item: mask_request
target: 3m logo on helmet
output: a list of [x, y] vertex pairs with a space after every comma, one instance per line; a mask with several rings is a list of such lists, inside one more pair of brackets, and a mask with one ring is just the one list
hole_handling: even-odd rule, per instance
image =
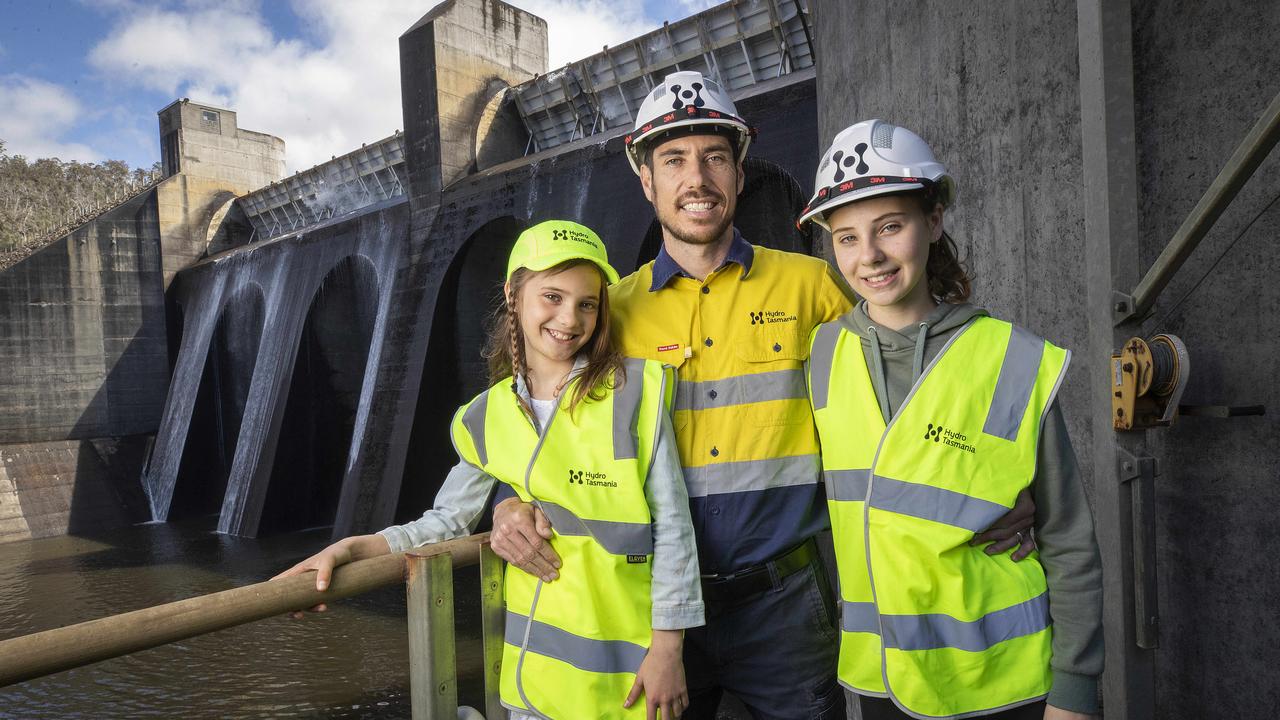
[[697, 108], [704, 107], [706, 103], [700, 94], [704, 86], [700, 83], [695, 82], [688, 88], [682, 89], [682, 85], [672, 85], [672, 91], [676, 97], [672, 104], [672, 108], [677, 110], [686, 105], [691, 105]]
[[846, 177], [844, 169], [854, 166], [855, 162], [857, 163], [855, 170], [858, 174], [864, 174], [869, 171], [869, 166], [862, 157], [868, 147], [866, 143], [859, 143], [854, 148], [855, 156], [845, 156], [843, 151], [836, 151], [832, 158], [832, 160], [836, 167], [836, 171], [833, 180], [834, 183], [841, 183]]

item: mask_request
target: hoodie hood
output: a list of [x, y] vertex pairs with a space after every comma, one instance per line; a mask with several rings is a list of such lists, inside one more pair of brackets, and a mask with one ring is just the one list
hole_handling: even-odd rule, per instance
[[986, 310], [967, 303], [955, 304], [942, 303], [918, 323], [901, 328], [889, 328], [874, 322], [867, 313], [865, 301], [859, 301], [854, 309], [838, 320], [840, 326], [860, 337], [873, 385], [887, 424], [928, 365], [956, 331], [976, 317], [989, 315]]

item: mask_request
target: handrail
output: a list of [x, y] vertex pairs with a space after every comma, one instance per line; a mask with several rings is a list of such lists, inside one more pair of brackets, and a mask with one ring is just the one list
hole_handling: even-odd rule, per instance
[[[316, 591], [313, 575], [309, 574], [254, 584], [0, 641], [0, 688], [17, 683], [169, 643], [279, 615], [294, 610], [357, 595], [405, 581], [406, 555], [393, 554], [355, 562], [337, 568], [328, 591]], [[488, 532], [415, 549], [411, 555], [423, 557], [451, 555], [454, 568], [478, 564], [482, 545], [488, 542]]]
[[1151, 307], [1160, 293], [1191, 254], [1280, 139], [1280, 94], [1276, 95], [1244, 138], [1143, 278], [1132, 291], [1129, 298], [1120, 298], [1115, 311], [1115, 324], [1142, 317]]

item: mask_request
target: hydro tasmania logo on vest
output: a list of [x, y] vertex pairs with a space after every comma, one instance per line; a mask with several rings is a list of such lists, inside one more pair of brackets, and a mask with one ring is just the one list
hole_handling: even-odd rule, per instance
[[575, 484], [602, 487], [616, 488], [618, 483], [607, 479], [607, 474], [602, 472], [594, 472], [582, 470], [568, 469], [569, 484]]
[[953, 430], [947, 429], [940, 424], [929, 423], [923, 440], [939, 443], [971, 453], [976, 453], [976, 448], [968, 442], [967, 435]]

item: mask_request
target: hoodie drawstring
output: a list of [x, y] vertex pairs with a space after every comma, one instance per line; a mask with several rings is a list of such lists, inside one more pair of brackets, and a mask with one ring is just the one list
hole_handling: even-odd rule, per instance
[[929, 326], [928, 322], [921, 322], [919, 325], [919, 330], [916, 341], [913, 359], [913, 363], [912, 386], [916, 383], [920, 377], [923, 371], [923, 364], [925, 348]]
[[879, 338], [875, 326], [868, 325], [867, 329], [870, 341], [872, 366], [871, 370], [879, 381], [875, 386], [883, 389], [879, 394], [879, 400], [881, 412], [886, 423], [890, 422], [891, 416], [888, 399], [887, 384]]

